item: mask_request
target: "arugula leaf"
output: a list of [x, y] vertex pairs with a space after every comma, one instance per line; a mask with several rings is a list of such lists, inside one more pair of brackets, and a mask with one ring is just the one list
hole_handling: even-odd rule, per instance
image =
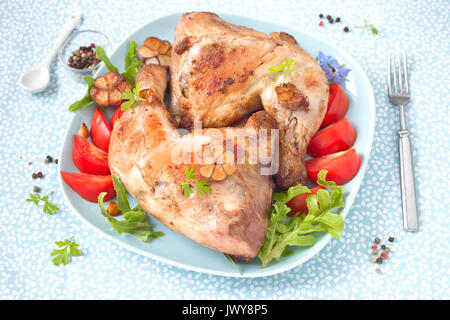
[[115, 191], [116, 189], [117, 203], [118, 207], [121, 212], [127, 212], [131, 210], [130, 207], [127, 197], [127, 193], [123, 185], [119, 179], [119, 178], [113, 175], [112, 174], [112, 178]]
[[122, 75], [131, 85], [133, 88], [135, 85], [134, 80], [135, 76], [139, 69], [142, 64], [142, 61], [137, 58], [136, 57], [136, 56], [138, 52], [138, 46], [136, 42], [132, 40], [131, 39], [129, 50], [125, 58], [125, 71]]
[[266, 266], [273, 260], [278, 260], [283, 256], [287, 256], [293, 254], [286, 246], [311, 246], [315, 244], [316, 240], [313, 233], [320, 232], [326, 232], [335, 238], [340, 238], [344, 228], [344, 222], [342, 216], [330, 211], [346, 206], [343, 200], [344, 188], [341, 186], [337, 186], [335, 182], [326, 180], [327, 170], [322, 170], [318, 175], [318, 184], [327, 188], [331, 191], [331, 196], [328, 190], [318, 190], [317, 194], [311, 194], [306, 197], [306, 201], [308, 208], [308, 215], [287, 216], [291, 209], [285, 204], [298, 194], [310, 193], [309, 188], [299, 185], [289, 188], [286, 192], [274, 193], [273, 198], [272, 210], [270, 211], [268, 228], [264, 243], [259, 252], [258, 256], [262, 263], [262, 267]]
[[107, 192], [102, 192], [98, 198], [98, 202], [102, 215], [106, 218], [109, 223], [119, 234], [123, 233], [127, 233], [135, 235], [140, 241], [146, 242], [150, 237], [155, 238], [160, 237], [165, 234], [161, 232], [153, 232], [152, 228], [148, 221], [146, 212], [141, 211], [139, 205], [135, 208], [124, 213], [124, 217], [122, 220], [118, 220], [108, 215], [105, 209], [103, 199]]
[[105, 50], [100, 46], [96, 46], [96, 58], [102, 60], [106, 67], [109, 72], [113, 72], [112, 71], [119, 73], [119, 69], [114, 66], [113, 66], [108, 57], [106, 54]]
[[56, 212], [59, 211], [59, 207], [54, 204], [50, 202], [49, 198], [53, 193], [54, 192], [50, 192], [50, 193], [42, 197], [39, 193], [29, 194], [29, 198], [26, 199], [27, 202], [31, 202], [35, 204], [37, 206], [39, 206], [40, 202], [43, 202], [44, 206], [43, 207], [43, 211], [48, 214], [51, 215]]
[[88, 86], [87, 93], [83, 98], [71, 104], [68, 109], [70, 112], [74, 112], [84, 108], [94, 103], [95, 102], [90, 95], [90, 91], [91, 89], [94, 85], [95, 80], [93, 77], [89, 76], [83, 76], [83, 79]]
[[196, 174], [196, 170], [197, 169], [193, 168], [186, 167], [185, 172], [186, 177], [186, 181], [180, 184], [184, 194], [188, 199], [194, 192], [191, 187], [196, 187], [197, 191], [200, 196], [205, 196], [205, 194], [209, 194], [211, 193], [211, 189], [209, 186], [210, 182], [208, 180], [204, 179], [200, 181], [196, 182], [190, 181], [191, 180], [196, 179], [197, 175]]
[[283, 71], [283, 78], [282, 83], [285, 83], [285, 79], [288, 74], [290, 73], [294, 73], [299, 74], [297, 70], [293, 69], [292, 68], [293, 64], [299, 60], [297, 59], [292, 59], [285, 57], [283, 59], [284, 63], [280, 63], [282, 64], [276, 66], [270, 67], [267, 70], [272, 73]]
[[56, 249], [51, 252], [50, 256], [51, 256], [55, 257], [52, 259], [53, 264], [58, 266], [62, 264], [64, 265], [68, 264], [70, 260], [67, 251], [67, 249], [69, 249], [69, 253], [71, 257], [78, 256], [82, 256], [82, 252], [77, 249], [81, 246], [73, 240], [73, 236], [69, 239], [65, 239], [64, 241], [55, 241], [55, 243], [60, 249]]
[[135, 103], [139, 101], [144, 101], [146, 100], [140, 97], [140, 92], [142, 87], [142, 83], [138, 83], [134, 89], [125, 91], [121, 94], [121, 98], [128, 101], [122, 103], [121, 106], [122, 111], [125, 111], [129, 109], [134, 106]]

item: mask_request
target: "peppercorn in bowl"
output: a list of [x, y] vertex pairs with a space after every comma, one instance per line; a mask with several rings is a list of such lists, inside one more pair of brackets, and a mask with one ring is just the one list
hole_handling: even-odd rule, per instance
[[66, 41], [61, 47], [58, 53], [59, 59], [64, 67], [72, 76], [77, 82], [83, 82], [83, 76], [87, 75], [92, 76], [97, 71], [101, 61], [96, 56], [96, 47], [101, 45], [106, 51], [109, 46], [109, 39], [101, 32], [93, 30], [83, 30], [75, 33], [70, 37]]

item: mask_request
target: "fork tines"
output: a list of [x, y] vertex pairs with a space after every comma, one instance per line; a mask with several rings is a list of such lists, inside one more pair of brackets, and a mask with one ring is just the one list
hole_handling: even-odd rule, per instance
[[[398, 50], [393, 50], [389, 49], [388, 60], [388, 86], [389, 94], [405, 94], [409, 95], [409, 88], [408, 71], [407, 60], [406, 55], [404, 50], [396, 52]], [[391, 85], [393, 80], [393, 86]]]

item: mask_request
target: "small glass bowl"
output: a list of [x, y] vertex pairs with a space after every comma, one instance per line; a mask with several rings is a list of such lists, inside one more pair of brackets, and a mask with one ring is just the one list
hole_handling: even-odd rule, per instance
[[82, 46], [89, 46], [92, 42], [96, 46], [100, 46], [104, 48], [106, 52], [109, 46], [109, 39], [102, 33], [98, 31], [92, 30], [84, 30], [73, 33], [73, 35], [68, 38], [60, 48], [58, 52], [59, 59], [62, 64], [66, 70], [68, 70], [71, 75], [75, 80], [79, 82], [84, 83], [83, 76], [88, 75], [92, 76], [97, 70], [100, 66], [101, 62], [92, 67], [84, 69], [78, 69], [71, 67], [68, 63], [71, 55], [72, 57], [73, 51], [77, 50]]

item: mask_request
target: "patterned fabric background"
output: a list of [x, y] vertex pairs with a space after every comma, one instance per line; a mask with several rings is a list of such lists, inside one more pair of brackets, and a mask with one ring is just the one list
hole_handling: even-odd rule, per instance
[[[255, 1], [129, 1], [18, 1], [8, 0], [0, 2], [0, 79], [0, 182], [0, 298], [7, 299], [134, 299], [248, 299], [252, 298], [287, 299], [400, 299], [407, 298], [450, 299], [449, 274], [449, 152], [449, 5], [448, 1]], [[332, 241], [316, 256], [303, 265], [284, 273], [264, 278], [246, 279], [220, 277], [182, 270], [135, 254], [108, 241], [81, 222], [64, 201], [57, 182], [57, 165], [43, 164], [42, 159], [48, 154], [57, 156], [70, 116], [67, 106], [85, 92], [85, 87], [72, 81], [60, 63], [54, 62], [50, 88], [43, 93], [33, 95], [23, 92], [18, 85], [19, 75], [43, 59], [68, 16], [75, 10], [85, 14], [81, 29], [95, 28], [108, 35], [114, 48], [138, 26], [169, 13], [204, 10], [245, 15], [286, 25], [327, 39], [355, 57], [366, 71], [375, 91], [377, 110], [375, 138], [368, 169], [356, 200], [346, 219], [346, 227], [342, 239]], [[409, 55], [412, 99], [408, 107], [408, 125], [412, 132], [421, 225], [419, 233], [406, 233], [402, 227], [397, 138], [399, 120], [397, 109], [389, 104], [386, 93], [386, 56], [388, 48], [397, 45], [405, 47]], [[54, 190], [53, 200], [62, 210], [51, 217], [24, 200], [35, 183], [30, 173], [41, 170], [46, 177], [38, 182], [45, 193]], [[66, 267], [57, 267], [52, 264], [49, 254], [55, 247], [54, 242], [74, 235], [85, 256], [75, 258]], [[372, 238], [394, 236], [391, 256], [384, 265], [379, 266], [369, 261]], [[318, 13], [341, 17], [342, 23], [319, 27]], [[353, 26], [363, 24], [365, 18], [379, 29], [379, 36]], [[347, 25], [352, 30], [344, 34], [342, 28]], [[376, 266], [382, 270], [381, 275], [375, 272]]]

